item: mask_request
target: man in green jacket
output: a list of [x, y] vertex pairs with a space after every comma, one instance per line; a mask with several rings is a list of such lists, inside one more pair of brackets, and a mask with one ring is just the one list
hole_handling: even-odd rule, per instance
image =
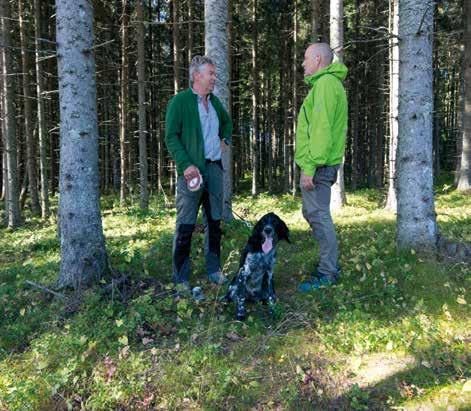
[[347, 73], [346, 65], [332, 62], [334, 53], [326, 43], [314, 43], [307, 48], [303, 62], [305, 82], [312, 87], [304, 101], [299, 113], [297, 127], [295, 161], [301, 169], [300, 183], [302, 194], [303, 215], [313, 230], [313, 235], [319, 243], [320, 255], [318, 266], [311, 279], [300, 284], [299, 290], [305, 292], [335, 283], [338, 279], [340, 272], [338, 264], [338, 248], [335, 230], [330, 211], [331, 187], [336, 181], [338, 171], [344, 155], [348, 120], [348, 107], [346, 93], [342, 83]]
[[[169, 102], [166, 115], [166, 145], [176, 164], [178, 176], [176, 195], [177, 218], [173, 246], [173, 274], [177, 288], [184, 292], [191, 291], [189, 281], [191, 272], [190, 257], [192, 234], [196, 223], [199, 207], [203, 205], [203, 217], [205, 228], [205, 250], [206, 270], [210, 281], [217, 284], [222, 284], [227, 281], [221, 271], [220, 256], [222, 202], [223, 196], [223, 168], [221, 160], [221, 154], [231, 142], [232, 124], [230, 117], [220, 101], [213, 93], [216, 80], [216, 69], [212, 60], [205, 56], [195, 56], [190, 65], [191, 88], [176, 94]], [[191, 184], [201, 178], [203, 182], [202, 187], [195, 191]]]

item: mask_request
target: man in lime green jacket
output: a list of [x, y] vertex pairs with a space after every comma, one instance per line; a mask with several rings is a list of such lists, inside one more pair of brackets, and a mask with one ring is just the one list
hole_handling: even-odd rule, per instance
[[330, 211], [331, 186], [335, 183], [338, 171], [344, 155], [348, 120], [348, 107], [346, 93], [342, 83], [347, 73], [347, 67], [340, 63], [332, 63], [334, 53], [326, 43], [316, 43], [309, 46], [306, 51], [303, 64], [306, 83], [312, 87], [305, 99], [299, 113], [297, 127], [295, 161], [301, 169], [300, 185], [302, 193], [303, 215], [312, 228], [314, 236], [319, 243], [320, 255], [319, 263], [311, 279], [302, 283], [298, 289], [303, 292], [335, 283], [338, 279], [340, 273], [338, 263], [338, 248], [335, 230]]
[[[176, 198], [177, 217], [173, 246], [173, 270], [174, 280], [179, 291], [185, 293], [192, 291], [189, 283], [191, 272], [190, 255], [192, 234], [194, 230], [199, 208], [203, 206], [203, 219], [205, 227], [205, 250], [206, 270], [210, 281], [219, 285], [227, 281], [221, 271], [220, 256], [221, 230], [220, 225], [222, 210], [223, 188], [223, 168], [221, 158], [222, 153], [231, 142], [232, 124], [230, 117], [220, 101], [212, 92], [216, 82], [216, 68], [212, 60], [205, 56], [195, 56], [190, 65], [191, 88], [180, 92], [169, 101], [166, 116], [166, 128], [165, 139], [167, 147], [176, 164], [178, 175]], [[201, 178], [203, 183], [200, 188]], [[196, 293], [193, 288], [194, 298]]]

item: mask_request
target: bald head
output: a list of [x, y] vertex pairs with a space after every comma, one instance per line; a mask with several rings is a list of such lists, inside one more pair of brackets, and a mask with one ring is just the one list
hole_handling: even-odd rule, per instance
[[309, 46], [306, 50], [304, 57], [303, 67], [305, 76], [309, 76], [326, 67], [332, 63], [333, 57], [333, 53], [331, 49], [328, 44], [324, 43], [314, 43]]
[[308, 47], [309, 54], [313, 55], [312, 56], [312, 57], [319, 56], [323, 65], [323, 67], [327, 66], [331, 64], [333, 60], [333, 53], [329, 45], [325, 43], [314, 43]]

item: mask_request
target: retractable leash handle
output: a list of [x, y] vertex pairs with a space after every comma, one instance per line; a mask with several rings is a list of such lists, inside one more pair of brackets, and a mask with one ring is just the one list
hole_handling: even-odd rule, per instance
[[190, 191], [194, 192], [200, 190], [200, 189], [203, 185], [203, 179], [198, 169], [198, 176], [197, 176], [192, 179], [187, 181], [187, 186]]

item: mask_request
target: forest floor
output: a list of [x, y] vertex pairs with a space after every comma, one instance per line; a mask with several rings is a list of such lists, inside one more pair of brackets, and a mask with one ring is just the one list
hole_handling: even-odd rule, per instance
[[[253, 222], [268, 211], [275, 211], [290, 227], [292, 244], [283, 243], [279, 245], [275, 277], [279, 302], [274, 317], [269, 316], [265, 306], [251, 305], [246, 322], [235, 321], [233, 307], [215, 302], [225, 289], [208, 285], [203, 268], [203, 234], [194, 234], [192, 251], [195, 283], [200, 283], [208, 299], [201, 304], [171, 296], [171, 252], [175, 211], [164, 207], [162, 199], [153, 198], [149, 212], [140, 212], [136, 205], [120, 209], [116, 197], [105, 197], [102, 203], [104, 228], [111, 264], [117, 274], [127, 274], [130, 281], [109, 288], [109, 279], [82, 294], [80, 299], [55, 297], [28, 284], [27, 280], [54, 288], [59, 266], [59, 245], [54, 220], [44, 223], [34, 219], [15, 232], [0, 229], [0, 410], [42, 410], [83, 409], [110, 410], [147, 409], [360, 410], [393, 409], [422, 410], [471, 410], [471, 271], [468, 264], [420, 255], [413, 249], [398, 253], [395, 246], [395, 215], [382, 209], [382, 193], [370, 189], [347, 194], [349, 205], [335, 216], [341, 250], [342, 279], [336, 286], [301, 295], [296, 288], [315, 266], [318, 252], [300, 212], [300, 199], [289, 196], [236, 196], [233, 209]], [[471, 242], [471, 196], [457, 193], [446, 185], [436, 186], [436, 206], [441, 233], [456, 240]], [[238, 220], [223, 226], [223, 269], [232, 277], [238, 265], [238, 257], [251, 231]]]

